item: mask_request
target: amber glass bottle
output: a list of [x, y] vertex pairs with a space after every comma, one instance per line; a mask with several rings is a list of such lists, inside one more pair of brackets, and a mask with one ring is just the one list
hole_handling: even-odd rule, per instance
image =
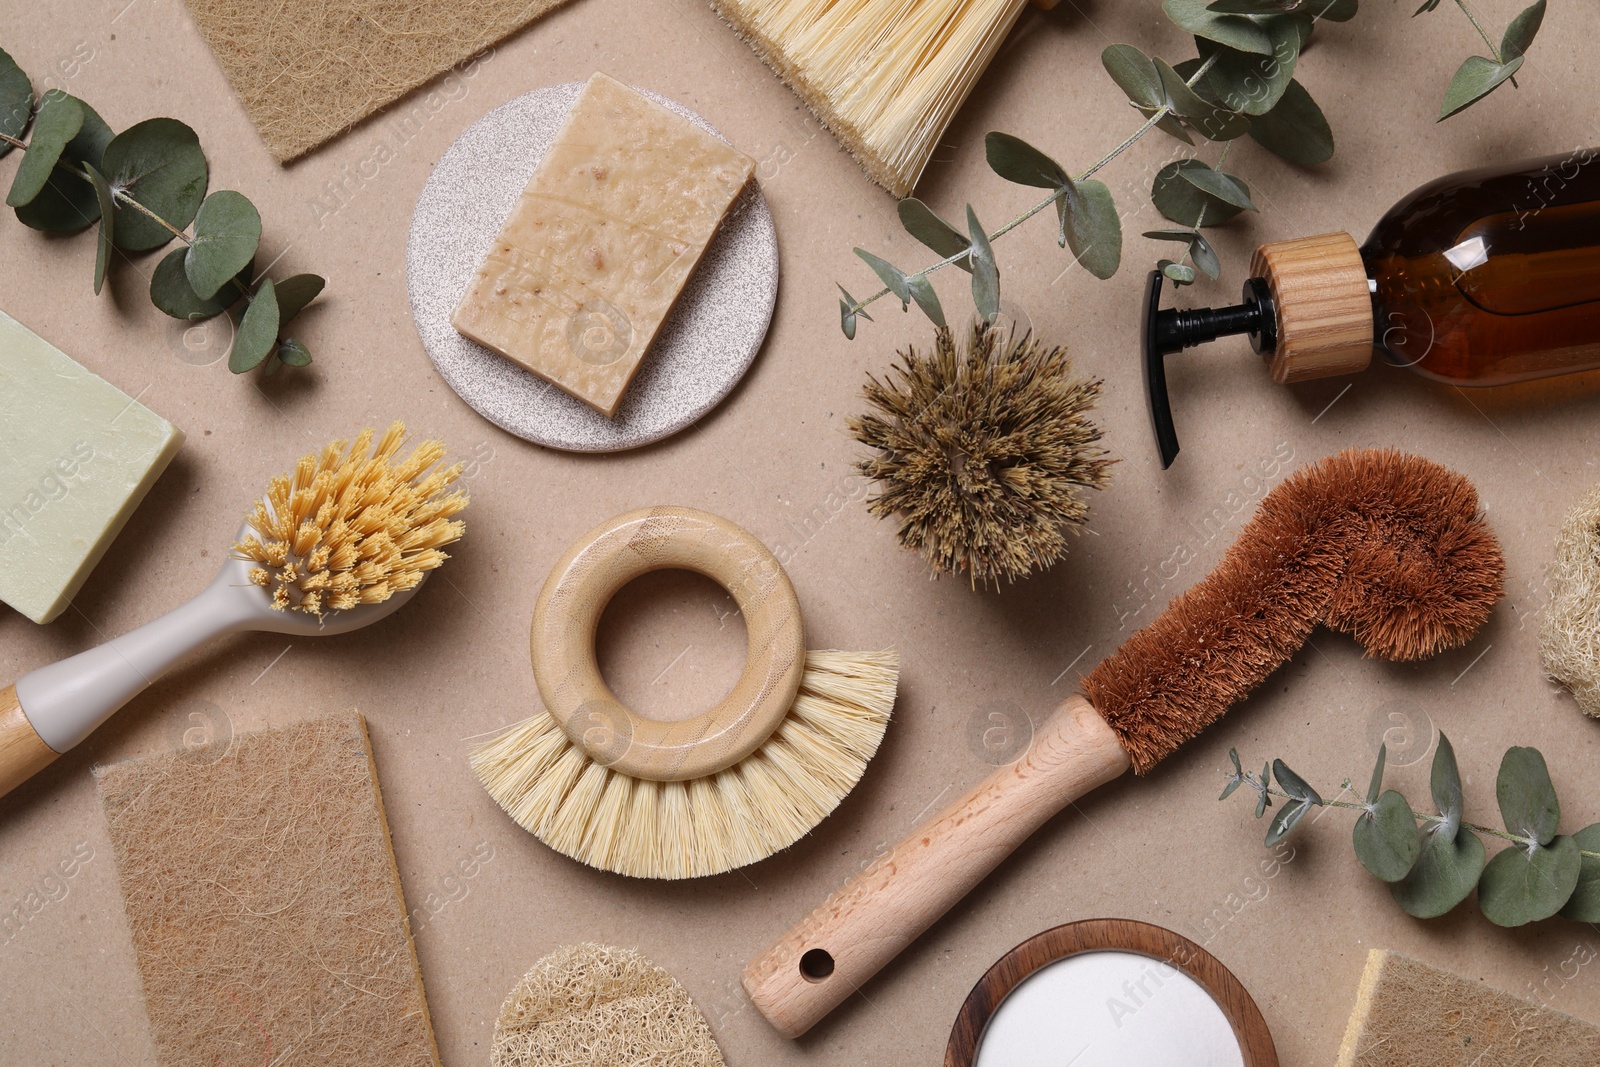
[[1430, 378], [1464, 386], [1493, 386], [1600, 367], [1600, 151], [1583, 150], [1517, 165], [1459, 173], [1423, 186], [1394, 206], [1378, 223], [1359, 252], [1372, 286], [1374, 338], [1386, 358]]
[[1263, 245], [1254, 257], [1242, 304], [1220, 309], [1160, 309], [1161, 275], [1152, 272], [1146, 301], [1144, 364], [1153, 420], [1165, 467], [1178, 452], [1165, 386], [1164, 355], [1229, 334], [1246, 333], [1276, 382], [1289, 383], [1365, 370], [1376, 350], [1387, 361], [1434, 380], [1461, 386], [1496, 386], [1600, 368], [1600, 149], [1582, 149], [1567, 154], [1450, 175], [1420, 187], [1388, 211], [1359, 248], [1348, 234], [1336, 233]]

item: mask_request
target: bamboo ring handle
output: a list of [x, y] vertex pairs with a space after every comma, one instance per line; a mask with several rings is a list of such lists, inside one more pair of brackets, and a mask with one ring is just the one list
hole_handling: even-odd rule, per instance
[[[717, 516], [684, 507], [662, 506], [627, 512], [592, 529], [568, 550], [547, 578], [536, 604], [530, 640], [535, 679], [544, 704], [572, 742], [596, 762], [633, 777], [662, 781], [679, 781], [711, 775], [742, 760], [768, 740], [793, 706], [805, 667], [804, 627], [796, 594], [780, 563], [767, 547], [742, 528]], [[689, 569], [718, 583], [734, 597], [747, 626], [747, 648], [744, 672], [726, 696], [709, 711], [683, 722], [661, 722], [645, 718], [620, 703], [603, 680], [595, 654], [595, 635], [606, 604], [627, 583], [647, 573], [667, 569]]]

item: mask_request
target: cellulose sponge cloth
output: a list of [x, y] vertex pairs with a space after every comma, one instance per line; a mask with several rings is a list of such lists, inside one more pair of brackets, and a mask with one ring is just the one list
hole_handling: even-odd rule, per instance
[[164, 419], [79, 364], [5, 313], [0, 311], [0, 599], [35, 622], [48, 623], [62, 612], [141, 500], [182, 444], [183, 434]]
[[438, 1067], [439, 1062], [364, 721], [351, 712], [96, 770], [159, 1063], [173, 1067], [257, 1064], [287, 1067]]
[[1564, 1013], [1523, 1000], [1483, 984], [1393, 952], [1372, 949], [1369, 955], [1336, 1067], [1593, 1067], [1600, 1062], [1600, 1028]]

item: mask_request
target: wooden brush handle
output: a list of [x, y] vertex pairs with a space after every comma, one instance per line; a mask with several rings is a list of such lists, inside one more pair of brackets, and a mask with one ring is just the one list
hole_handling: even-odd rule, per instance
[[42, 740], [23, 710], [13, 685], [0, 690], [0, 796], [3, 796], [58, 758], [59, 754]]
[[1038, 731], [1023, 758], [994, 772], [855, 877], [745, 969], [742, 982], [753, 1003], [781, 1034], [792, 1038], [802, 1034], [857, 989], [957, 903], [1042, 824], [1076, 798], [1127, 771], [1131, 762], [1115, 734], [1083, 696], [1075, 695], [1063, 703]]

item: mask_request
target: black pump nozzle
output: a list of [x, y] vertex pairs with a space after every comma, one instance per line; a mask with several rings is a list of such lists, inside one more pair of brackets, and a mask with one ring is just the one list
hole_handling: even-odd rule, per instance
[[1164, 355], [1230, 335], [1248, 334], [1257, 354], [1276, 348], [1276, 313], [1264, 278], [1248, 278], [1243, 287], [1242, 304], [1220, 309], [1160, 309], [1162, 273], [1152, 270], [1147, 283], [1142, 343], [1144, 373], [1152, 420], [1163, 468], [1169, 468], [1180, 450], [1174, 427], [1165, 379]]

